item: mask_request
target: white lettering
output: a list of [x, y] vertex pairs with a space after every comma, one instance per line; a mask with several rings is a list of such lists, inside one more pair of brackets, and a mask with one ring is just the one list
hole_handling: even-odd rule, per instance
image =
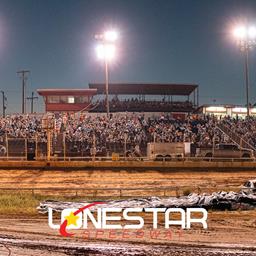
[[[188, 208], [187, 211], [187, 228], [190, 229], [191, 227], [191, 223], [200, 223], [202, 224], [204, 229], [207, 229], [207, 223], [208, 211], [207, 213], [206, 209], [202, 208]], [[203, 214], [202, 218], [192, 218], [191, 215], [193, 213], [201, 213]]]
[[84, 224], [83, 226], [85, 229], [88, 228], [88, 218], [89, 218], [96, 229], [101, 229], [102, 227], [101, 214], [101, 210], [99, 207], [97, 210], [97, 221], [96, 219], [93, 215], [91, 211], [89, 209], [85, 209], [84, 212]]
[[123, 212], [123, 216], [125, 220], [136, 221], [137, 221], [140, 223], [136, 225], [135, 224], [127, 225], [124, 226], [125, 229], [141, 229], [144, 225], [144, 219], [142, 217], [138, 216], [129, 216], [128, 213], [131, 212], [142, 212], [143, 209], [141, 208], [126, 208]]
[[107, 221], [119, 221], [121, 220], [121, 216], [107, 216], [107, 213], [119, 213], [123, 210], [120, 208], [103, 208], [102, 211], [102, 228], [105, 229], [120, 229], [123, 227], [119, 224], [107, 224]]
[[158, 228], [158, 212], [165, 212], [166, 208], [145, 208], [145, 212], [152, 212], [153, 214], [153, 228], [156, 229]]
[[[169, 229], [169, 226], [174, 225], [180, 225], [184, 230], [186, 227], [185, 217], [186, 218], [185, 210], [184, 210], [180, 208], [169, 208], [165, 213], [165, 228]], [[181, 214], [181, 219], [179, 220], [171, 220], [169, 215], [171, 215], [171, 213], [175, 213], [176, 212]]]
[[59, 229], [60, 227], [60, 225], [53, 224], [53, 209], [49, 207], [48, 210], [48, 224], [50, 228], [55, 229]]

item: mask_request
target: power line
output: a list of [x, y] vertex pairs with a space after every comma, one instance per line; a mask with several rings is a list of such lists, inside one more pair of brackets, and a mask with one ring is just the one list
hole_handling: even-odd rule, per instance
[[33, 112], [34, 105], [34, 100], [39, 98], [35, 96], [34, 97], [34, 92], [32, 92], [31, 97], [27, 97], [28, 100], [31, 100], [31, 115], [34, 111]]
[[25, 106], [25, 100], [26, 102], [25, 94], [26, 82], [28, 78], [28, 74], [31, 72], [28, 70], [20, 70], [22, 71], [18, 71], [17, 74], [19, 74], [22, 80], [22, 114], [25, 114], [26, 111]]

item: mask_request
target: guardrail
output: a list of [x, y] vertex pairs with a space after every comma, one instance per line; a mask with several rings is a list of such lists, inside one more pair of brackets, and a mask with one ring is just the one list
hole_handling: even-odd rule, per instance
[[[72, 161], [84, 161], [99, 162], [103, 161], [120, 162], [142, 161], [151, 162], [167, 162], [178, 161], [176, 162], [185, 161], [224, 161], [235, 162], [252, 161], [252, 162], [256, 161], [256, 158], [230, 158], [224, 157], [226, 158], [216, 157], [181, 157], [165, 158], [153, 160], [151, 160], [146, 157], [135, 157], [131, 158], [125, 157], [118, 157], [118, 159], [114, 159], [111, 157], [66, 157], [62, 157], [52, 156], [51, 155], [50, 160], [47, 160], [47, 159], [46, 155], [45, 157], [41, 157], [34, 160], [28, 160], [32, 162], [34, 161], [67, 161], [67, 162]], [[0, 156], [0, 161], [27, 161], [27, 157], [24, 156], [20, 157], [12, 157]]]

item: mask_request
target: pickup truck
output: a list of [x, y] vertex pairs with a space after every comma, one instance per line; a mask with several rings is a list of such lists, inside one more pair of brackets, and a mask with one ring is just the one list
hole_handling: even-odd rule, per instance
[[253, 151], [249, 149], [240, 148], [235, 144], [219, 144], [215, 146], [217, 147], [211, 148], [197, 148], [196, 153], [196, 157], [217, 158], [253, 158]]

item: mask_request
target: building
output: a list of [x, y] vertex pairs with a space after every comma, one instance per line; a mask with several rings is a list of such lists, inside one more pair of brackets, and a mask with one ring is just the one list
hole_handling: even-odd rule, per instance
[[[236, 105], [203, 105], [199, 108], [199, 112], [208, 115], [213, 115], [219, 118], [226, 116], [229, 116], [233, 118], [245, 118], [247, 115], [247, 108], [242, 106]], [[254, 107], [255, 108], [250, 108], [250, 112], [249, 110], [251, 116], [256, 116], [256, 108]]]
[[92, 99], [93, 96], [97, 94], [97, 89], [38, 89], [37, 91], [39, 95], [43, 96], [45, 104], [45, 111], [48, 112], [62, 112], [60, 111], [70, 112], [87, 111], [90, 106]]

